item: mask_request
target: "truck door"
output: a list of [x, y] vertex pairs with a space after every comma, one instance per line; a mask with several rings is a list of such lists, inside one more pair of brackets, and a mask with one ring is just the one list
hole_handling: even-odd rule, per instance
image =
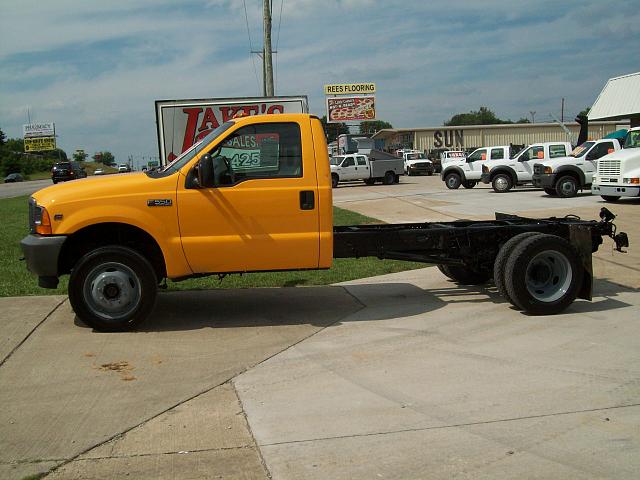
[[531, 146], [520, 155], [515, 163], [515, 168], [518, 175], [518, 181], [531, 181], [533, 173], [533, 164], [543, 162], [545, 158], [544, 146]]
[[601, 158], [615, 151], [613, 141], [604, 141], [597, 144], [586, 154], [584, 164], [582, 167], [585, 174], [585, 184], [592, 184], [592, 178], [597, 169], [597, 161]]
[[319, 217], [317, 204], [318, 192], [313, 142], [309, 127], [295, 122], [266, 122], [244, 126], [228, 134], [226, 138], [203, 149], [203, 154], [210, 154], [213, 160], [215, 188], [187, 188], [184, 178], [178, 182], [178, 214], [183, 250], [194, 273], [225, 272], [317, 268], [319, 256]]
[[468, 156], [465, 163], [461, 166], [467, 175], [467, 172], [481, 172], [483, 163], [487, 160], [487, 149], [478, 149]]
[[358, 178], [361, 179], [370, 177], [370, 171], [366, 156], [362, 155], [356, 156], [358, 174], [359, 174]]
[[354, 156], [346, 156], [341, 166], [340, 177], [341, 180], [355, 180], [361, 178], [358, 174], [357, 168], [356, 161]]

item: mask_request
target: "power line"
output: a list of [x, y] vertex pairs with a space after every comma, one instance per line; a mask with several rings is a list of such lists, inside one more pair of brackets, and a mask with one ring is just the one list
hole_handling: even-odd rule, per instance
[[248, 17], [246, 5], [246, 0], [243, 0], [244, 9], [246, 25], [249, 40], [250, 48], [249, 54], [251, 59], [257, 83], [258, 91], [260, 90], [260, 83], [255, 63], [255, 58], [253, 54], [252, 40], [251, 39], [250, 30], [248, 21]]

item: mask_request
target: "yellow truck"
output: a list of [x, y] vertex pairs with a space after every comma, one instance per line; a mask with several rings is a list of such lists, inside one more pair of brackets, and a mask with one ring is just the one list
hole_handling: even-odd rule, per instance
[[605, 234], [614, 238], [619, 249], [629, 244], [624, 234], [614, 234], [613, 215], [605, 211], [602, 221], [583, 221], [574, 217], [535, 220], [499, 214], [491, 221], [370, 225], [333, 227], [331, 173], [324, 132], [319, 118], [306, 114], [281, 114], [244, 117], [227, 121], [159, 170], [85, 179], [67, 184], [51, 186], [35, 193], [29, 201], [30, 233], [20, 242], [29, 271], [37, 275], [40, 287], [55, 288], [61, 275], [70, 274], [68, 294], [77, 317], [98, 330], [132, 329], [152, 313], [159, 285], [166, 279], [176, 281], [195, 276], [250, 272], [331, 268], [333, 258], [375, 256], [381, 258], [416, 260], [438, 265], [443, 273], [459, 283], [484, 283], [493, 277], [500, 291], [517, 307], [536, 314], [554, 314], [566, 308], [576, 297], [591, 298], [591, 253], [597, 249]]

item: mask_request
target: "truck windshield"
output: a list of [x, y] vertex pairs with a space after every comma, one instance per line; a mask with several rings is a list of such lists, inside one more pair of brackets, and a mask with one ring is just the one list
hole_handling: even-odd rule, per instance
[[331, 165], [335, 165], [337, 166], [341, 164], [345, 157], [343, 156], [338, 156], [334, 157], [331, 157], [330, 159], [330, 163]]
[[584, 143], [578, 146], [571, 152], [569, 156], [572, 157], [577, 158], [581, 157], [585, 155], [587, 151], [591, 149], [595, 142], [584, 142]]
[[219, 126], [193, 145], [170, 163], [158, 171], [159, 173], [166, 174], [171, 174], [177, 171], [193, 158], [201, 149], [203, 147], [208, 144], [227, 130], [235, 123], [231, 121], [228, 121]]
[[626, 136], [623, 148], [639, 148], [640, 146], [640, 130], [635, 130], [637, 131], [629, 131]]

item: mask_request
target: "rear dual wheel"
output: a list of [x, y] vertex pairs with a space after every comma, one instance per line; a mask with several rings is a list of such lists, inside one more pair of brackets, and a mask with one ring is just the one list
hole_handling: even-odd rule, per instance
[[528, 232], [517, 236], [505, 243], [498, 255], [494, 269], [494, 279], [501, 293], [515, 306], [532, 314], [539, 315], [557, 314], [567, 308], [576, 298], [584, 277], [584, 271], [578, 253], [568, 241], [561, 237], [533, 232]]

